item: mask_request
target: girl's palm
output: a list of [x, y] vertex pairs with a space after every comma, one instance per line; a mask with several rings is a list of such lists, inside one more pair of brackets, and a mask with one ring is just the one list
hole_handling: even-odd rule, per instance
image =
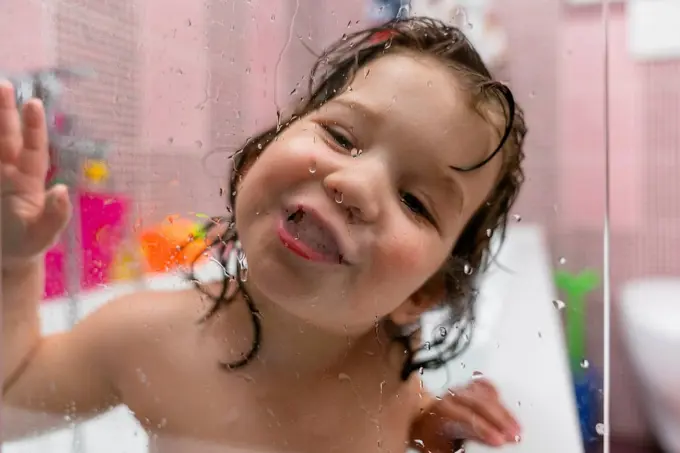
[[49, 247], [55, 240], [68, 221], [70, 210], [67, 191], [64, 186], [55, 186], [50, 191], [45, 191], [45, 180], [49, 164], [47, 129], [43, 107], [40, 101], [33, 99], [24, 105], [21, 116], [17, 110], [12, 85], [3, 82], [0, 86], [0, 191], [2, 208], [1, 217], [2, 239], [1, 246], [3, 267], [32, 260]]

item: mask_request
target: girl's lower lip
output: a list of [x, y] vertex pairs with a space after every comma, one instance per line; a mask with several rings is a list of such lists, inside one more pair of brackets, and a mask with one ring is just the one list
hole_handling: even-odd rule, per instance
[[284, 246], [292, 252], [301, 257], [310, 261], [319, 262], [325, 262], [327, 263], [332, 261], [327, 257], [317, 252], [303, 242], [295, 238], [285, 227], [285, 220], [281, 219], [277, 230], [279, 238]]

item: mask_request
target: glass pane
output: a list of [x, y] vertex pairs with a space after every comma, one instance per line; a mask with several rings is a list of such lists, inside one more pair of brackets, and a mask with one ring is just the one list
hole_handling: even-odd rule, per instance
[[[1, 26], [0, 73], [13, 82], [19, 103], [41, 96], [47, 112], [50, 145], [30, 155], [2, 139], [3, 176], [3, 449], [10, 452], [343, 452], [457, 449], [479, 453], [505, 443], [520, 451], [577, 452], [599, 447], [604, 429], [602, 414], [605, 178], [605, 45], [601, 5], [572, 0], [503, 1], [271, 0], [182, 2], [81, 0], [11, 1], [2, 6]], [[29, 175], [34, 185], [22, 187], [19, 176]], [[16, 155], [37, 159], [24, 167]], [[5, 120], [4, 135], [18, 130]], [[493, 153], [511, 126], [499, 155]], [[24, 142], [39, 143], [35, 133]]]
[[678, 303], [680, 267], [677, 257], [679, 247], [680, 205], [678, 198], [677, 175], [680, 168], [680, 133], [678, 128], [680, 100], [677, 81], [680, 68], [680, 46], [675, 33], [667, 33], [680, 22], [680, 5], [672, 1], [636, 2], [611, 8], [609, 39], [609, 130], [611, 248], [612, 266], [611, 419], [612, 451], [678, 451], [680, 447], [680, 399], [677, 388], [680, 365], [677, 343]]

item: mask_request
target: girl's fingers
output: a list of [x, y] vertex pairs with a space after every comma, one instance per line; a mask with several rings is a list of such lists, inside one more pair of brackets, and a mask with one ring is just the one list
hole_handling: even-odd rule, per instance
[[0, 162], [5, 164], [15, 162], [23, 146], [20, 118], [16, 106], [14, 89], [10, 83], [6, 81], [0, 81]]
[[493, 424], [470, 407], [459, 402], [448, 401], [441, 406], [441, 414], [443, 418], [447, 420], [444, 424], [444, 430], [447, 435], [451, 437], [457, 437], [474, 438], [493, 446], [501, 446], [507, 442], [505, 434]]
[[514, 441], [520, 433], [520, 429], [519, 425], [512, 415], [501, 402], [495, 389], [489, 384], [480, 381], [472, 384], [461, 392], [450, 395], [452, 405], [461, 405], [467, 407], [479, 417], [483, 419], [501, 433], [507, 441]]
[[45, 178], [49, 164], [48, 139], [47, 128], [43, 106], [41, 101], [37, 99], [32, 99], [23, 106], [22, 112], [23, 132], [23, 149], [20, 153], [17, 167], [24, 173], [28, 175], [43, 179]]

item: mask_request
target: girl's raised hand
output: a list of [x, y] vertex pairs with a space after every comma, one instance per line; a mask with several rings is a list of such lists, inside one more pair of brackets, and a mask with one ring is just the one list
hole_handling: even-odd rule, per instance
[[37, 258], [52, 245], [69, 220], [71, 208], [66, 187], [57, 185], [46, 191], [45, 180], [49, 164], [48, 137], [45, 113], [42, 104], [38, 99], [32, 99], [23, 106], [21, 113], [17, 110], [13, 86], [7, 82], [0, 82], [0, 173], [1, 235], [2, 267], [5, 269], [25, 264]]

